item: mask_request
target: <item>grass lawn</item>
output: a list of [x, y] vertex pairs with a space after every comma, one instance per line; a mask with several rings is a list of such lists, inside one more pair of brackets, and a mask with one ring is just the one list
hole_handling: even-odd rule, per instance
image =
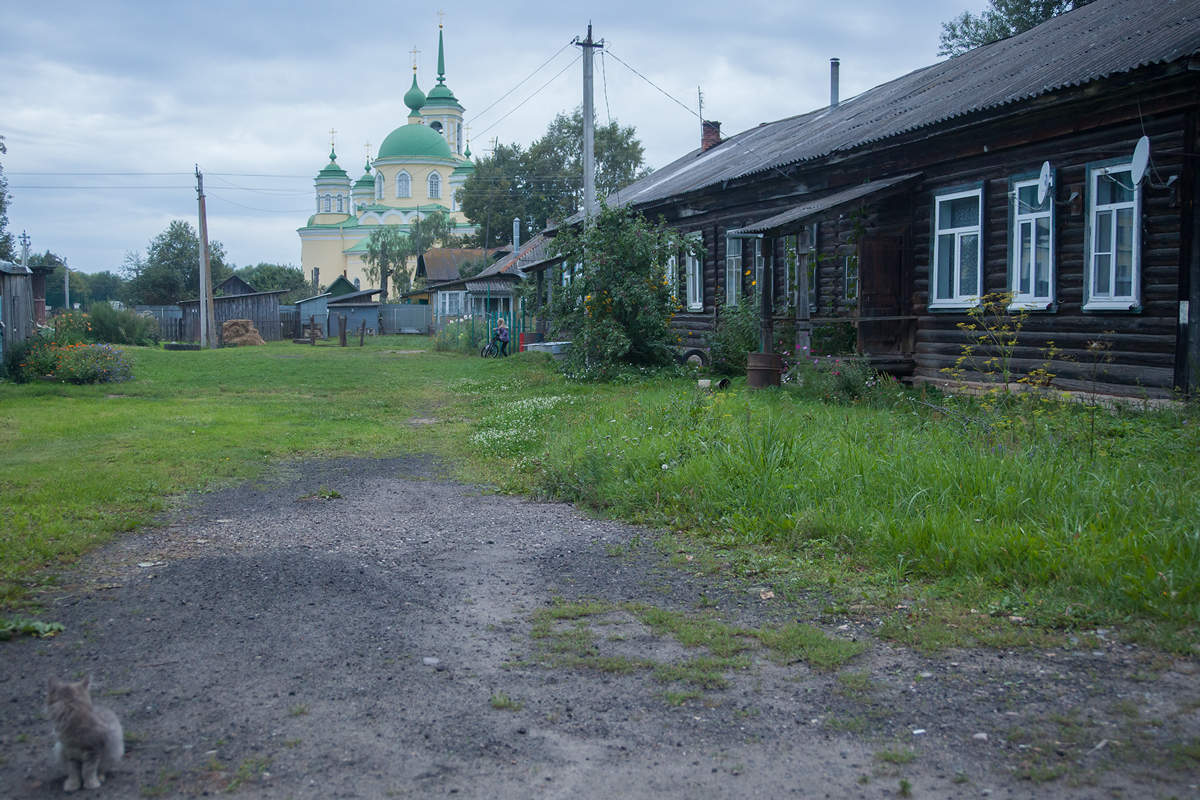
[[[1000, 410], [957, 398], [923, 398], [888, 386], [849, 401], [827, 402], [802, 390], [747, 392], [737, 380], [732, 391], [704, 395], [686, 378], [654, 378], [602, 385], [567, 383], [546, 359], [529, 354], [498, 361], [430, 351], [423, 337], [381, 337], [362, 347], [276, 345], [191, 353], [131, 348], [135, 381], [95, 386], [0, 384], [0, 596], [18, 600], [44, 570], [151, 519], [178, 495], [260, 475], [283, 460], [428, 452], [451, 463], [461, 477], [516, 491], [568, 499], [605, 514], [676, 530], [673, 550], [687, 551], [690, 566], [770, 584], [782, 597], [821, 588], [836, 612], [886, 613], [885, 633], [925, 647], [981, 641], [1007, 645], [1035, 641], [1048, 631], [1117, 624], [1175, 650], [1197, 641], [1200, 595], [1200, 416], [1192, 406], [1147, 412], [1027, 403]], [[415, 417], [437, 419], [437, 424], [412, 424]]]

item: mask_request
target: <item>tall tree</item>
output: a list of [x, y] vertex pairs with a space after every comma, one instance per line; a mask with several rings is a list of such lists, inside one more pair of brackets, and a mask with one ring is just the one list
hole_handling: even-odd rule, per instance
[[[3, 166], [0, 164], [0, 260], [12, 261], [15, 254], [13, 236], [7, 229], [8, 220], [7, 214], [10, 198], [7, 191], [7, 181], [3, 172]], [[6, 146], [3, 141], [4, 137], [0, 135], [0, 154], [6, 154]]]
[[365, 274], [369, 281], [378, 283], [381, 289], [381, 301], [386, 302], [388, 295], [388, 277], [395, 275], [397, 279], [397, 286], [401, 292], [407, 290], [409, 277], [406, 265], [409, 249], [409, 239], [395, 227], [386, 225], [373, 230], [367, 242], [365, 262]]
[[980, 46], [1024, 32], [1053, 17], [1085, 4], [1091, 0], [989, 0], [989, 7], [976, 16], [967, 11], [942, 25], [938, 56], [955, 56]]
[[[492, 155], [477, 162], [475, 172], [469, 177], [460, 193], [460, 202], [464, 213], [478, 228], [477, 244], [490, 247], [510, 242], [513, 217], [520, 219], [523, 241], [543, 229], [549, 220], [566, 218], [582, 207], [582, 152], [583, 126], [582, 111], [577, 109], [570, 115], [558, 114], [541, 137], [524, 150], [518, 145], [498, 146]], [[644, 150], [633, 127], [612, 121], [595, 127], [596, 181], [597, 195], [601, 198], [649, 173], [644, 163]]]
[[107, 270], [86, 275], [90, 291], [90, 298], [92, 302], [100, 302], [118, 299], [123, 291], [124, 281], [119, 275]]
[[[125, 269], [128, 282], [125, 289], [126, 301], [131, 304], [158, 305], [172, 305], [181, 300], [198, 298], [199, 294], [199, 238], [194, 228], [186, 221], [176, 220], [170, 223], [167, 229], [154, 238], [149, 245], [144, 259], [139, 256], [126, 257]], [[232, 269], [226, 264], [223, 244], [213, 240], [209, 246], [212, 285], [216, 286], [232, 274]]]
[[302, 270], [291, 265], [283, 265], [261, 262], [253, 266], [248, 266], [235, 270], [234, 274], [244, 280], [260, 292], [282, 290], [288, 292], [280, 297], [280, 303], [291, 303], [311, 295], [311, 285], [304, 277]]
[[[65, 259], [48, 250], [42, 253], [31, 253], [29, 259], [30, 267], [52, 267], [53, 271], [47, 275], [45, 289], [46, 295], [45, 300], [49, 309], [61, 309], [65, 306], [64, 276], [67, 266]], [[70, 287], [70, 298], [72, 305], [78, 304], [84, 309], [93, 300], [87, 275], [73, 270], [69, 273]]]

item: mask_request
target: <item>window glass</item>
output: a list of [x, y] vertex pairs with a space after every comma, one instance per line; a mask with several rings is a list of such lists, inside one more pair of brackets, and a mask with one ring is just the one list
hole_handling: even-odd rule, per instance
[[952, 233], [938, 236], [937, 248], [938, 252], [936, 290], [935, 298], [940, 300], [953, 298], [953, 268], [955, 237]]
[[1132, 176], [1129, 169], [1114, 170], [1098, 176], [1096, 204], [1103, 205], [1132, 202], [1133, 198]]
[[940, 207], [939, 230], [976, 226], [979, 222], [979, 199], [976, 195], [942, 201]]
[[1051, 223], [1049, 215], [1036, 219], [1035, 242], [1033, 249], [1034, 257], [1034, 295], [1040, 298], [1050, 298], [1051, 282], [1050, 276], [1051, 262]]
[[979, 295], [978, 278], [978, 234], [965, 234], [960, 237], [960, 278], [959, 295]]

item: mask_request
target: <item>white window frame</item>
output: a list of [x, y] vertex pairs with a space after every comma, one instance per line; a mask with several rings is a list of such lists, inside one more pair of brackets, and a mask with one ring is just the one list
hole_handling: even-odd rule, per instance
[[[929, 271], [929, 309], [963, 309], [973, 307], [979, 304], [984, 285], [984, 252], [983, 241], [985, 208], [982, 185], [968, 189], [946, 191], [933, 195], [931, 260]], [[977, 198], [978, 215], [974, 225], [943, 229], [940, 225], [942, 204], [969, 197]], [[951, 266], [952, 271], [951, 298], [937, 298], [938, 272], [942, 236], [954, 236], [954, 250]], [[963, 239], [973, 234], [976, 238], [976, 291], [972, 293], [963, 292], [961, 285], [961, 261], [963, 253]]]
[[[848, 303], [855, 302], [859, 299], [860, 284], [859, 255], [855, 252], [844, 256], [843, 267], [843, 299]], [[851, 285], [853, 285], [853, 293], [851, 293]]]
[[763, 251], [763, 242], [762, 238], [753, 238], [754, 246], [754, 265], [755, 271], [753, 283], [753, 294], [756, 299], [756, 305], [760, 305], [757, 301], [761, 296], [763, 281], [763, 277], [765, 266], [765, 259]]
[[427, 181], [427, 191], [429, 199], [441, 199], [441, 186], [442, 182], [440, 174], [434, 171], [429, 174]]
[[337, 213], [344, 213], [345, 204], [345, 200], [344, 195], [338, 194], [336, 198], [337, 202], [336, 203]]
[[[689, 311], [703, 311], [704, 305], [703, 282], [703, 258], [689, 251], [685, 256], [687, 307]], [[703, 245], [703, 235], [700, 231], [688, 234], [685, 238], [688, 242], [699, 242]]]
[[395, 180], [395, 194], [397, 199], [411, 198], [412, 194], [411, 183], [411, 176], [406, 170], [402, 170], [397, 173]]
[[382, 173], [377, 172], [375, 176], [375, 200], [382, 200], [384, 195], [384, 179]]
[[[1131, 162], [1127, 161], [1089, 165], [1087, 190], [1088, 198], [1083, 311], [1141, 311], [1141, 185], [1132, 183]], [[1123, 210], [1132, 211], [1130, 264], [1131, 268], [1130, 294], [1115, 295], [1117, 262], [1117, 234], [1116, 215]], [[1097, 200], [1099, 180], [1110, 175], [1124, 184], [1132, 186], [1133, 199], [1117, 203], [1099, 204]], [[1096, 292], [1098, 258], [1109, 255], [1109, 293], [1103, 294]], [[1111, 214], [1113, 218], [1108, 242], [1100, 242], [1100, 227], [1097, 222], [1101, 214]]]
[[741, 238], [726, 234], [725, 276], [726, 292], [726, 306], [735, 307], [739, 304], [742, 284], [742, 264], [743, 242]]
[[326, 193], [323, 197], [322, 208], [323, 213], [331, 213], [332, 203], [332, 196]]
[[[1053, 191], [1048, 193], [1043, 207], [1030, 209], [1022, 206], [1020, 196], [1022, 189], [1036, 188], [1039, 184], [1038, 178], [1027, 179], [1013, 179], [1010, 183], [1009, 199], [1010, 215], [1009, 288], [1012, 298], [1009, 308], [1015, 310], [1047, 310], [1053, 307], [1055, 300], [1055, 220]], [[1038, 266], [1036, 256], [1035, 238], [1030, 238], [1036, 230], [1038, 221], [1044, 219], [1048, 221], [1048, 251], [1046, 267], [1048, 283], [1047, 293], [1043, 295], [1038, 295], [1036, 279]], [[1028, 266], [1029, 291], [1021, 291], [1021, 285], [1025, 266], [1021, 258], [1027, 253], [1031, 256]]]
[[667, 258], [664, 264], [664, 280], [669, 290], [670, 296], [672, 300], [677, 302], [678, 298], [678, 257], [674, 254], [670, 254]]

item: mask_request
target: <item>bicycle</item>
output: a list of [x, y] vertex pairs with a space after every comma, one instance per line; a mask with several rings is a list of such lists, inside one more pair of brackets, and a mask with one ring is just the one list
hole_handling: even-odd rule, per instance
[[500, 351], [498, 339], [494, 337], [491, 341], [481, 349], [480, 356], [484, 358], [494, 358], [499, 357]]

